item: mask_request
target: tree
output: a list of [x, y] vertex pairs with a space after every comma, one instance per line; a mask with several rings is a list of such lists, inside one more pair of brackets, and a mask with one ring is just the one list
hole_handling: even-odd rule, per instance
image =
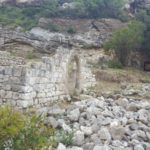
[[146, 28], [145, 32], [144, 33], [144, 41], [142, 45], [142, 51], [146, 52], [150, 52], [150, 15], [147, 11], [143, 10], [140, 10], [136, 15], [136, 19], [139, 21], [143, 22], [145, 24]]
[[120, 31], [115, 32], [112, 37], [110, 41], [107, 42], [104, 46], [105, 49], [108, 50], [115, 50], [116, 53], [120, 62], [125, 66], [127, 63], [128, 57], [131, 51], [135, 50], [139, 50], [141, 47], [144, 40], [144, 36], [145, 26], [142, 22], [134, 21], [130, 23], [129, 23], [128, 27], [125, 28], [120, 30]]

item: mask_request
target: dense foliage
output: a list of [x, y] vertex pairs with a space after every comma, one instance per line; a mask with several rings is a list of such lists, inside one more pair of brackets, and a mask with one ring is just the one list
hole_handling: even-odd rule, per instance
[[[6, 25], [17, 26], [21, 26], [28, 30], [37, 25], [37, 23], [40, 17], [47, 17], [49, 18], [54, 17], [58, 17], [62, 18], [66, 17], [75, 18], [104, 18], [104, 17], [108, 18], [112, 17], [113, 18], [118, 18], [122, 19], [123, 14], [123, 10], [122, 8], [124, 4], [124, 0], [72, 0], [68, 1], [62, 0], [45, 0], [40, 3], [40, 4], [33, 6], [22, 6], [10, 5], [0, 6], [0, 24]], [[72, 7], [68, 7], [64, 8], [62, 6], [65, 2], [69, 2], [70, 3]]]
[[29, 113], [23, 113], [14, 109], [14, 108], [6, 106], [7, 107], [0, 107], [0, 150], [10, 149], [15, 150], [39, 150], [44, 149], [42, 150], [52, 149], [57, 146], [57, 144], [61, 142], [62, 143], [68, 146], [72, 144], [73, 132], [69, 133], [63, 130], [57, 130], [53, 128], [49, 125], [45, 123], [45, 119], [47, 119], [42, 115], [37, 115]]
[[146, 28], [144, 34], [144, 42], [142, 44], [141, 50], [145, 52], [150, 52], [150, 12], [144, 10], [140, 10], [136, 15], [136, 19], [139, 21], [143, 22], [144, 23]]
[[142, 45], [144, 41], [144, 36], [145, 26], [142, 22], [136, 21], [132, 21], [134, 22], [129, 23], [128, 27], [120, 30], [113, 34], [112, 39], [108, 42], [105, 44], [104, 48], [107, 50], [115, 50], [118, 58], [121, 63], [121, 64], [125, 66], [127, 63], [128, 56], [132, 50], [140, 50]]

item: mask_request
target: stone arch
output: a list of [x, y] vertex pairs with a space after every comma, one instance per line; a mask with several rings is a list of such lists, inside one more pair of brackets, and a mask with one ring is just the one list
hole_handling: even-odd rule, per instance
[[80, 63], [80, 59], [78, 55], [73, 55], [70, 60], [68, 66], [68, 80], [67, 78], [68, 84], [68, 91], [70, 96], [78, 96], [80, 93], [80, 76], [81, 72]]

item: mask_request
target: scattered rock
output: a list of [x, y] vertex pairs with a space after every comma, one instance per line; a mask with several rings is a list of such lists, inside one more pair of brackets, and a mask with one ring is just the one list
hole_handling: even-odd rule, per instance
[[92, 127], [88, 127], [83, 126], [79, 127], [81, 128], [81, 132], [82, 130], [86, 136], [87, 134], [87, 136], [92, 134]]
[[67, 150], [83, 150], [83, 148], [74, 146], [71, 148], [67, 148]]
[[59, 143], [57, 149], [58, 150], [66, 150], [66, 146], [61, 143]]
[[84, 133], [81, 131], [76, 131], [73, 138], [73, 144], [77, 146], [80, 146], [84, 144]]
[[101, 129], [98, 133], [101, 140], [104, 140], [108, 142], [106, 143], [110, 143], [111, 139], [111, 136], [107, 128], [104, 127], [102, 128]]
[[57, 128], [58, 127], [58, 123], [56, 119], [53, 117], [47, 117], [46, 124], [51, 125], [53, 128]]
[[144, 147], [141, 145], [136, 145], [134, 148], [134, 150], [144, 150]]
[[91, 96], [81, 101], [73, 102], [71, 106], [66, 109], [66, 111], [57, 107], [56, 111], [49, 111], [50, 116], [47, 117], [48, 121], [53, 127], [57, 128], [61, 128], [68, 133], [73, 133], [73, 147], [66, 147], [60, 143], [57, 148], [57, 150], [61, 149], [72, 150], [84, 150], [82, 149], [89, 150], [150, 150], [150, 144], [146, 141], [150, 141], [150, 128], [149, 130], [150, 114], [148, 107], [149, 102], [147, 100], [142, 106], [142, 102], [127, 98], [120, 97], [117, 101], [112, 98], [107, 98], [101, 97], [97, 98], [93, 98], [93, 100]]
[[110, 128], [110, 132], [112, 136], [113, 139], [116, 140], [122, 140], [125, 133], [125, 128], [123, 126], [119, 125], [117, 126], [111, 126]]
[[93, 150], [112, 150], [110, 147], [106, 146], [95, 146]]
[[78, 121], [80, 114], [79, 108], [75, 109], [69, 112], [68, 117], [71, 121]]

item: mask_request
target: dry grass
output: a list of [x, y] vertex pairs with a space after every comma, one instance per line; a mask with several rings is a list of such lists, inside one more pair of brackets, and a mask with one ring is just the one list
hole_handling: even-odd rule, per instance
[[106, 70], [95, 70], [94, 72], [96, 76], [97, 81], [103, 81], [112, 82], [119, 83], [123, 82], [134, 83], [139, 83], [145, 81], [149, 82], [150, 80], [150, 74], [139, 70], [133, 69], [108, 69]]
[[[148, 83], [150, 83], [150, 74], [139, 70], [133, 69], [114, 69], [100, 70], [98, 69], [94, 71], [96, 76], [97, 81], [97, 85], [91, 90], [94, 91], [99, 95], [101, 95], [103, 93], [113, 93], [121, 90], [121, 86], [123, 82], [124, 83], [128, 86], [131, 86], [138, 89], [142, 86], [143, 82]], [[146, 97], [149, 97], [149, 95], [147, 96], [146, 94]]]

